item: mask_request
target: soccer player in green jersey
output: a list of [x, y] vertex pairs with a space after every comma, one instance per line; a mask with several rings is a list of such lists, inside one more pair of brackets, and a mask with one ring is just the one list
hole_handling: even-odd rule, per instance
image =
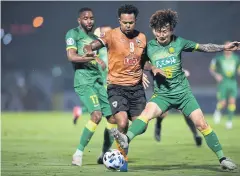
[[224, 54], [218, 55], [214, 58], [212, 60], [210, 66], [210, 71], [211, 75], [215, 78], [218, 84], [217, 89], [217, 97], [218, 101], [215, 112], [214, 113], [214, 120], [216, 124], [220, 123], [221, 115], [221, 111], [225, 108], [227, 103], [228, 103], [228, 120], [226, 124], [226, 129], [231, 129], [232, 127], [232, 119], [234, 115], [236, 109], [237, 87], [237, 79], [236, 81], [237, 74], [240, 74], [240, 61], [238, 56], [232, 52], [230, 51], [224, 51]]
[[[200, 136], [199, 135], [195, 126], [192, 120], [188, 117], [184, 115], [183, 115], [186, 122], [193, 135], [195, 142], [197, 146], [201, 146], [202, 144], [202, 137]], [[162, 125], [162, 121], [165, 117], [166, 115], [167, 117], [168, 112], [165, 112], [165, 113], [160, 116], [162, 117], [156, 118], [156, 120], [154, 134], [155, 140], [159, 142], [161, 141], [161, 133]], [[182, 69], [186, 77], [190, 76], [190, 72], [188, 70], [184, 69]]]
[[74, 165], [81, 166], [82, 164], [83, 153], [84, 149], [87, 145], [94, 133], [97, 127], [100, 122], [103, 114], [108, 120], [107, 129], [109, 130], [114, 127], [115, 122], [112, 116], [111, 108], [108, 101], [108, 96], [104, 84], [99, 65], [101, 66], [103, 70], [107, 67], [104, 62], [96, 56], [91, 55], [91, 56], [84, 54], [83, 49], [84, 45], [89, 44], [98, 37], [91, 33], [92, 29], [94, 25], [94, 18], [92, 10], [89, 8], [83, 8], [79, 10], [79, 15], [78, 20], [79, 26], [68, 31], [66, 35], [67, 53], [68, 60], [73, 63], [74, 73], [74, 87], [75, 91], [84, 105], [87, 109], [91, 116], [91, 118], [88, 122], [83, 130], [79, 145], [78, 146], [76, 151], [73, 155], [72, 164]]
[[[220, 143], [215, 132], [213, 130], [207, 123], [197, 101], [193, 95], [187, 79], [182, 70], [181, 58], [181, 54], [183, 51], [188, 52], [198, 51], [203, 52], [215, 52], [227, 50], [240, 50], [239, 46], [240, 42], [232, 42], [224, 45], [208, 44], [199, 44], [174, 35], [173, 32], [178, 20], [177, 12], [170, 10], [159, 10], [152, 15], [150, 21], [150, 25], [156, 38], [148, 42], [147, 49], [147, 54], [153, 66], [152, 71], [155, 77], [155, 81], [154, 94], [139, 117], [131, 125], [126, 135], [121, 133], [116, 129], [112, 130], [113, 135], [120, 145], [123, 148], [127, 150], [129, 143], [134, 137], [142, 133], [149, 121], [173, 108], [180, 110], [185, 115], [191, 118], [197, 128], [203, 135], [209, 148], [216, 154], [222, 168], [224, 169], [233, 170], [238, 167], [229, 159], [225, 157]], [[158, 73], [162, 68], [165, 72], [166, 78], [160, 77]]]

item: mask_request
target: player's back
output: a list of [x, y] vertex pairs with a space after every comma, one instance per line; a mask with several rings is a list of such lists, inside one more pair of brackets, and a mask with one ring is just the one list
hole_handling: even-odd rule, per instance
[[145, 35], [135, 30], [133, 37], [129, 38], [121, 32], [120, 28], [116, 28], [108, 32], [107, 32], [105, 36], [100, 39], [106, 44], [108, 49], [108, 83], [111, 84], [121, 85], [126, 86], [130, 86], [138, 84], [141, 80], [142, 74], [142, 66], [141, 57], [143, 53], [146, 46], [146, 39]]

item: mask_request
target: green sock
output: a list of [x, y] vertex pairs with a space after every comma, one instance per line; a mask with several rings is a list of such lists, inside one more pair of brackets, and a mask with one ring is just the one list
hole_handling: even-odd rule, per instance
[[130, 141], [136, 136], [142, 134], [144, 131], [147, 125], [147, 121], [143, 118], [139, 117], [139, 118], [135, 120], [129, 128], [128, 133], [127, 131], [127, 135]]
[[89, 120], [84, 129], [83, 128], [83, 132], [82, 135], [80, 139], [80, 143], [77, 148], [81, 151], [84, 151], [84, 149], [87, 145], [94, 133], [97, 126], [98, 125], [93, 122], [94, 121]]
[[[216, 134], [213, 130], [212, 132], [211, 126], [209, 130], [208, 128], [209, 131], [207, 133], [209, 134], [207, 134], [203, 132], [201, 133], [203, 134], [207, 144], [210, 149], [217, 155], [218, 159], [220, 159], [224, 157], [224, 154], [223, 153], [221, 144], [220, 144]], [[211, 133], [208, 133], [209, 132]]]
[[232, 121], [232, 119], [235, 113], [236, 107], [236, 105], [234, 104], [229, 104], [228, 107], [228, 121]]

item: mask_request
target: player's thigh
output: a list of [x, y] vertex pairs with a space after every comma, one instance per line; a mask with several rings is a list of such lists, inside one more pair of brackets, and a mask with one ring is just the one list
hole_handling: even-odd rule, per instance
[[112, 112], [110, 104], [108, 98], [107, 90], [104, 86], [104, 85], [97, 83], [94, 86], [94, 90], [97, 92], [99, 101], [101, 108], [101, 109], [103, 116], [107, 117], [113, 114], [112, 113]]
[[84, 105], [87, 109], [87, 110], [90, 114], [95, 111], [101, 111], [101, 108], [97, 92], [94, 90], [93, 86], [89, 85], [83, 85], [74, 88], [77, 95], [79, 96], [80, 100]]
[[141, 87], [140, 85], [138, 90], [135, 90], [135, 92], [132, 96], [128, 98], [129, 106], [129, 114], [130, 120], [134, 120], [135, 119], [141, 114], [144, 109], [146, 105], [146, 99], [144, 90], [142, 86]]
[[144, 113], [145, 115], [149, 116], [150, 119], [155, 118], [160, 116], [169, 110], [171, 105], [170, 103], [170, 99], [169, 99], [166, 97], [162, 96], [159, 94], [154, 93], [149, 101], [146, 106], [143, 113], [142, 114]]
[[122, 91], [120, 87], [119, 89], [119, 86], [113, 85], [108, 85], [107, 91], [109, 103], [112, 111], [112, 115], [114, 115], [118, 113], [119, 112], [127, 112], [129, 109], [128, 101], [126, 97], [124, 96]]
[[190, 90], [184, 93], [183, 98], [182, 96], [176, 104], [178, 104], [177, 110], [178, 108], [184, 115], [188, 117], [191, 113], [197, 109], [200, 109], [200, 107], [196, 99]]

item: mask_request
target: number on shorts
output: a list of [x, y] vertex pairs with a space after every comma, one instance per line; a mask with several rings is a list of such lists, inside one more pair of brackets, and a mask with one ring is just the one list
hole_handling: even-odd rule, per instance
[[98, 105], [99, 103], [97, 95], [91, 95], [90, 97], [94, 105]]

